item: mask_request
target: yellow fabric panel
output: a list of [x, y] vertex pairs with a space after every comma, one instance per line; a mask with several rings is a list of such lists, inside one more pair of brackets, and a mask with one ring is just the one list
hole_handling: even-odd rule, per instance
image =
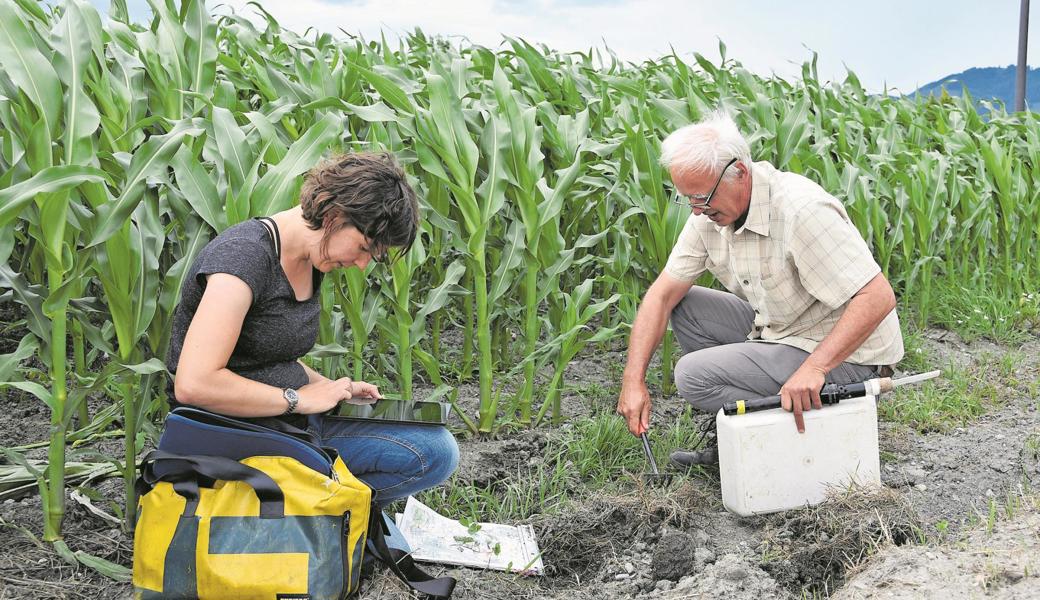
[[275, 600], [277, 594], [296, 593], [305, 595], [308, 591], [308, 554], [287, 553], [285, 554], [201, 555], [198, 577], [199, 600], [257, 600], [264, 599]]
[[[371, 499], [371, 490], [357, 479], [344, 467], [336, 472], [341, 481], [334, 481], [293, 459], [282, 457], [268, 457], [258, 456], [245, 459], [241, 462], [264, 472], [279, 484], [285, 497], [285, 515], [335, 515], [342, 514], [347, 510], [356, 511], [369, 504]], [[214, 514], [228, 514], [223, 512]]]
[[[344, 467], [336, 473], [342, 480], [334, 481], [290, 458], [257, 456], [244, 459], [242, 463], [262, 471], [272, 478], [283, 491], [286, 515], [339, 515], [349, 510], [353, 512], [367, 512], [371, 499], [371, 490], [357, 479]], [[247, 483], [236, 481], [219, 481], [214, 488], [204, 488], [200, 490], [200, 505], [196, 514], [200, 516], [259, 516], [260, 503], [255, 493]], [[352, 518], [351, 529], [356, 529]]]
[[201, 488], [199, 506], [195, 514], [200, 517], [221, 516], [259, 517], [260, 503], [253, 489], [247, 483], [236, 481], [218, 481], [213, 488]]
[[333, 469], [338, 479], [341, 484], [355, 490], [366, 491], [371, 495], [371, 489], [365, 484], [355, 477], [349, 470], [341, 458], [337, 457], [333, 465]]
[[[133, 572], [133, 583], [135, 587], [158, 591], [162, 590], [163, 584], [165, 555], [176, 530], [177, 525], [185, 505], [185, 500], [174, 491], [171, 483], [161, 482], [152, 491], [139, 499], [140, 518], [135, 529]], [[147, 530], [147, 544], [141, 543], [142, 535]]]

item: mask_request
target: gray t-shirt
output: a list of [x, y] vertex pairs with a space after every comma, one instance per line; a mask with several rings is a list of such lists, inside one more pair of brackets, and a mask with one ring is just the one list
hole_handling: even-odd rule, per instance
[[[215, 273], [227, 273], [244, 281], [252, 289], [253, 301], [244, 319], [238, 341], [228, 360], [227, 368], [238, 375], [279, 388], [299, 388], [308, 383], [308, 377], [298, 359], [312, 349], [318, 337], [320, 307], [319, 292], [322, 275], [317, 269], [313, 271], [314, 294], [307, 301], [298, 301], [281, 265], [272, 236], [265, 225], [257, 219], [251, 219], [228, 228], [204, 247], [186, 275], [181, 292], [181, 299], [174, 313], [167, 364], [171, 374], [176, 372], [186, 333], [205, 290], [206, 276]], [[169, 391], [172, 405], [177, 405], [171, 384]]]

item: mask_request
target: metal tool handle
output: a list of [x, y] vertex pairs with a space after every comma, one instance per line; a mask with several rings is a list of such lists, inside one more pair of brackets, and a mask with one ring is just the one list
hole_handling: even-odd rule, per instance
[[647, 434], [644, 431], [640, 436], [647, 459], [650, 464], [653, 474], [658, 475], [659, 473], [658, 467], [655, 460], [650, 447]]

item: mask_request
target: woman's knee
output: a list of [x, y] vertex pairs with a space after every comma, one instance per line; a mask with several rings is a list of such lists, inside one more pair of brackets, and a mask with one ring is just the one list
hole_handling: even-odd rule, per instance
[[430, 435], [426, 436], [427, 470], [424, 477], [431, 487], [444, 481], [457, 469], [460, 458], [459, 446], [455, 438], [447, 428], [431, 428]]
[[415, 452], [415, 459], [406, 469], [393, 473], [369, 474], [367, 483], [376, 488], [377, 500], [383, 505], [436, 486], [446, 480], [456, 469], [459, 463], [459, 447], [454, 437], [447, 429], [419, 426], [419, 430], [408, 436], [408, 446]]
[[[445, 428], [416, 425], [409, 431], [401, 431], [398, 435], [398, 450], [411, 459], [400, 458], [389, 462], [390, 470], [396, 470], [403, 477], [410, 479], [421, 479], [427, 487], [435, 485], [447, 479], [457, 468], [459, 461], [459, 448], [457, 442], [451, 432]], [[395, 463], [397, 469], [392, 468]]]

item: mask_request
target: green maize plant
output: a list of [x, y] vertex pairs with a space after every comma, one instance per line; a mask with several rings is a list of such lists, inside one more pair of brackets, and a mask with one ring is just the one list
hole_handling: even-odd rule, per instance
[[[446, 269], [451, 256], [451, 240], [461, 238], [458, 224], [444, 216], [451, 213], [450, 206], [450, 196], [445, 187], [437, 181], [432, 181], [420, 194], [424, 203], [424, 212], [430, 224], [427, 234], [429, 251], [432, 259], [429, 264], [431, 281], [446, 280]], [[437, 362], [437, 372], [440, 373], [442, 360], [445, 355], [442, 351], [441, 338], [444, 327], [446, 309], [433, 313], [430, 323], [430, 354]], [[463, 358], [469, 358], [464, 351]], [[466, 272], [463, 266], [463, 277]]]
[[[356, 270], [348, 270], [334, 275], [336, 280], [333, 286], [336, 298], [336, 304], [341, 307], [347, 319], [352, 340], [351, 356], [353, 369], [350, 374], [352, 378], [360, 380], [364, 378], [364, 348], [377, 323], [385, 319], [386, 312], [379, 295], [370, 293], [369, 285], [366, 281], [367, 274]], [[371, 268], [365, 271], [375, 270]]]
[[[31, 291], [17, 275], [5, 269], [7, 283], [14, 289], [20, 289], [23, 301], [36, 304], [34, 333], [40, 338], [40, 360], [49, 370], [50, 390], [36, 384], [27, 389], [48, 405], [51, 411], [51, 434], [46, 478], [39, 481], [45, 514], [44, 540], [59, 542], [64, 509], [65, 436], [73, 411], [69, 403], [66, 361], [68, 308], [71, 293], [77, 289], [86, 265], [74, 260], [82, 231], [89, 225], [78, 218], [74, 208], [83, 200], [71, 190], [84, 182], [102, 182], [108, 177], [90, 164], [92, 151], [91, 135], [98, 125], [97, 111], [85, 96], [83, 80], [88, 61], [93, 60], [87, 28], [100, 22], [90, 5], [74, 4], [56, 24], [56, 43], [53, 57], [44, 56], [35, 42], [49, 19], [40, 10], [23, 12], [14, 2], [6, 1], [0, 4], [0, 57], [6, 72], [3, 94], [9, 99], [4, 111], [8, 159], [14, 159], [14, 149], [18, 148], [18, 169], [13, 168], [15, 159], [8, 163], [0, 225], [20, 217], [27, 223], [25, 244], [31, 248], [32, 260], [44, 268], [31, 270], [42, 275], [45, 290]], [[13, 251], [10, 245], [3, 254]]]
[[492, 218], [504, 205], [504, 176], [501, 151], [507, 137], [507, 126], [497, 117], [491, 114], [484, 123], [478, 139], [488, 168], [483, 183], [477, 184], [478, 146], [471, 133], [459, 99], [449, 85], [451, 75], [440, 69], [426, 74], [430, 90], [430, 109], [421, 111], [416, 117], [417, 131], [423, 145], [417, 150], [421, 167], [440, 179], [451, 191], [457, 204], [467, 239], [460, 240], [469, 261], [476, 314], [476, 333], [479, 357], [480, 394], [479, 429], [489, 432], [497, 412], [497, 400], [491, 397], [492, 377], [491, 337], [487, 279], [489, 274], [485, 244]]
[[392, 321], [388, 319], [380, 322], [386, 329], [385, 334], [397, 351], [397, 362], [398, 388], [403, 399], [412, 400], [413, 387], [412, 354], [415, 343], [412, 338], [413, 315], [410, 284], [415, 274], [428, 259], [421, 241], [417, 239], [409, 251], [391, 264], [389, 281], [381, 289], [386, 293], [388, 302], [395, 317]]
[[365, 272], [356, 269], [330, 272], [324, 277], [331, 282], [323, 285], [319, 292], [322, 311], [319, 317], [319, 329], [317, 345], [303, 360], [328, 378], [350, 377], [356, 380], [373, 379], [365, 373], [373, 372], [376, 368], [366, 363], [363, 349], [379, 321], [386, 317], [379, 293], [372, 293], [367, 274], [375, 270], [375, 263], [370, 263]]
[[[519, 229], [512, 229], [504, 259], [500, 261], [500, 272], [495, 279], [496, 289], [492, 289], [491, 304], [495, 305], [506, 278], [505, 270], [524, 263], [523, 296], [524, 355], [529, 356], [535, 353], [541, 332], [541, 326], [538, 314], [541, 273], [558, 259], [558, 241], [549, 237], [558, 236], [560, 214], [569, 191], [581, 172], [580, 144], [587, 129], [587, 111], [578, 114], [585, 119], [577, 121], [569, 116], [559, 117], [554, 132], [559, 143], [554, 146], [568, 163], [565, 168], [551, 174], [544, 172], [542, 151], [542, 127], [537, 123], [535, 106], [525, 106], [521, 95], [513, 90], [501, 66], [495, 63], [493, 79], [497, 105], [509, 125], [509, 144], [505, 153], [505, 166], [510, 184], [507, 194], [516, 206], [523, 233], [522, 255], [520, 250]], [[535, 363], [529, 360], [525, 367], [523, 384], [518, 397], [519, 419], [520, 424], [530, 424], [535, 377]], [[550, 188], [546, 180], [546, 175], [554, 177], [555, 188]]]
[[[648, 121], [649, 116], [644, 113], [642, 127], [632, 128], [625, 124], [628, 159], [620, 174], [627, 175], [629, 196], [634, 205], [629, 211], [628, 223], [637, 223], [637, 228], [633, 236], [641, 241], [646, 262], [643, 264], [641, 286], [644, 290], [663, 268], [684, 224], [684, 220], [680, 215], [682, 208], [674, 203], [664, 184], [662, 171], [658, 164], [659, 153], [655, 136], [647, 135]], [[661, 385], [665, 393], [670, 393], [674, 386], [672, 379], [672, 338], [669, 330], [662, 341], [662, 366]]]
[[590, 303], [593, 281], [590, 277], [571, 292], [556, 291], [550, 298], [549, 319], [554, 331], [559, 333], [546, 345], [547, 349], [555, 352], [552, 379], [548, 386], [548, 395], [534, 420], [536, 424], [543, 419], [547, 410], [551, 407], [552, 421], [560, 424], [562, 415], [560, 397], [566, 365], [588, 344], [611, 338], [621, 326], [610, 328], [602, 328], [590, 334], [589, 322], [621, 297], [617, 294], [599, 302]]

